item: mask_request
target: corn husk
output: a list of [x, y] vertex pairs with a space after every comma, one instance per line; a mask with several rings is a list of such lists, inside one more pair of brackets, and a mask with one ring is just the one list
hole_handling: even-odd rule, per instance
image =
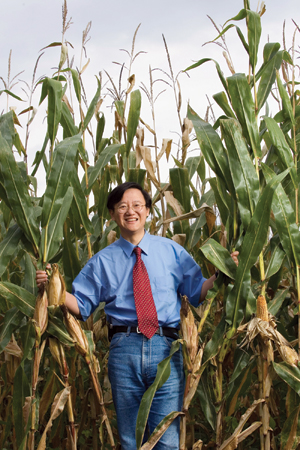
[[48, 298], [49, 306], [55, 305], [55, 306], [66, 303], [65, 302], [65, 294], [66, 292], [64, 280], [59, 271], [58, 265], [53, 263], [52, 268], [52, 273], [51, 277], [49, 281], [48, 290]]
[[37, 325], [40, 329], [40, 335], [42, 335], [45, 331], [47, 327], [48, 323], [48, 300], [47, 291], [42, 287], [38, 294], [36, 301], [34, 315], [33, 317], [36, 322]]
[[67, 329], [70, 335], [73, 339], [75, 343], [75, 347], [78, 353], [79, 353], [83, 356], [87, 355], [89, 351], [89, 347], [86, 335], [82, 329], [80, 323], [74, 316], [70, 314], [66, 306], [64, 305], [60, 305], [64, 315], [64, 322]]
[[198, 345], [198, 332], [197, 327], [195, 323], [194, 317], [189, 305], [187, 297], [183, 295], [182, 300], [182, 304], [180, 312], [182, 336], [186, 343], [190, 360], [193, 365], [197, 353]]

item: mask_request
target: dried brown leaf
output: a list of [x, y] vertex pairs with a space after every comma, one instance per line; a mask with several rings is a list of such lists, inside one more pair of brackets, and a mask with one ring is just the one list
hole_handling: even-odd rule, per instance
[[186, 234], [177, 234], [173, 236], [172, 235], [172, 240], [182, 246], [184, 246], [186, 239]]
[[162, 142], [162, 147], [157, 157], [157, 161], [159, 161], [163, 155], [165, 153], [166, 153], [166, 157], [167, 161], [168, 161], [171, 150], [172, 143], [172, 139], [168, 139], [164, 138]]

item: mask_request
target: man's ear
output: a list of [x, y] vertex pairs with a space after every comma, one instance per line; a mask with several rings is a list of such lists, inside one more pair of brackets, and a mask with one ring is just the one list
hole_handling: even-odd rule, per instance
[[116, 220], [114, 218], [114, 211], [113, 210], [109, 210], [110, 215], [112, 220]]

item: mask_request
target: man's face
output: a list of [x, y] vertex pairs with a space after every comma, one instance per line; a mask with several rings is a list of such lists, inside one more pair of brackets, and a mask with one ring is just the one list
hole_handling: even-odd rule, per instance
[[[149, 208], [146, 208], [144, 196], [140, 190], [134, 188], [126, 190], [120, 202], [114, 205], [114, 210], [110, 212], [111, 218], [115, 220], [120, 229], [121, 234], [124, 239], [131, 241], [132, 236], [141, 240], [144, 234], [144, 226], [149, 213]], [[134, 207], [139, 210], [133, 210]]]

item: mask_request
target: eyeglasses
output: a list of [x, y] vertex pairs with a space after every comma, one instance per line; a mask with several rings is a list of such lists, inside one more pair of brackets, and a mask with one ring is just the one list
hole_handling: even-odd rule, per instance
[[140, 212], [144, 206], [146, 206], [147, 205], [143, 204], [136, 202], [138, 203], [133, 203], [131, 206], [124, 204], [121, 205], [116, 208], [119, 214], [123, 214], [127, 212], [129, 209], [130, 208], [135, 212]]

